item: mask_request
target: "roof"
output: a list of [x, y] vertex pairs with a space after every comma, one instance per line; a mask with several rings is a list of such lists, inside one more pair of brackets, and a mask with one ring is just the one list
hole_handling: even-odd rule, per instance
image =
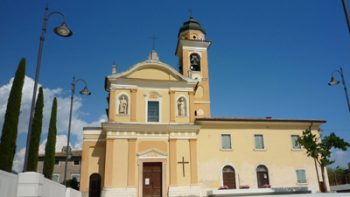
[[[82, 153], [82, 150], [74, 150], [72, 151], [71, 152], [71, 156], [74, 157], [81, 157]], [[55, 157], [66, 157], [66, 152], [56, 152], [55, 155]], [[39, 154], [39, 157], [44, 157], [45, 154]]]
[[304, 123], [326, 123], [326, 121], [325, 120], [309, 119], [273, 119], [272, 117], [260, 118], [239, 117], [212, 117], [210, 118], [196, 118], [196, 121], [214, 121], [239, 122], [277, 122]]
[[182, 27], [180, 29], [178, 35], [179, 37], [180, 33], [181, 33], [188, 30], [198, 30], [202, 32], [204, 34], [206, 34], [205, 30], [202, 28], [198, 21], [197, 21], [191, 16], [188, 21], [184, 22]]

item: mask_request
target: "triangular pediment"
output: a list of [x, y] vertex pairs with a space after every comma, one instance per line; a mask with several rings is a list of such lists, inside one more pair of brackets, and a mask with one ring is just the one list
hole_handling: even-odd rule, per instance
[[139, 158], [163, 158], [167, 157], [167, 154], [162, 152], [162, 151], [155, 149], [149, 149], [145, 151], [137, 154]]
[[111, 79], [115, 79], [122, 78], [126, 79], [151, 80], [172, 81], [178, 81], [191, 83], [195, 83], [197, 82], [184, 76], [174, 69], [169, 65], [159, 61], [152, 61], [146, 60], [146, 61], [136, 64], [133, 66], [128, 70], [124, 72], [111, 75], [107, 78]]

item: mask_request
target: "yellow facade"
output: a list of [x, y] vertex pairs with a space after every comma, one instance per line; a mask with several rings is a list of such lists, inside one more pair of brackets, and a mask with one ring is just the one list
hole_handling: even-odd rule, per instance
[[318, 191], [318, 177], [316, 172], [320, 170], [313, 160], [307, 157], [305, 151], [295, 146], [292, 140], [306, 129], [311, 128], [313, 132], [318, 133], [319, 127], [326, 121], [320, 120], [298, 120], [263, 118], [211, 118], [208, 64], [208, 48], [212, 42], [206, 41], [204, 29], [191, 17], [180, 29], [176, 51], [180, 64], [179, 71], [159, 60], [157, 53], [153, 50], [148, 59], [132, 66], [129, 70], [119, 73], [113, 73], [107, 77], [106, 86], [108, 93], [108, 121], [101, 123], [100, 127], [84, 127], [82, 166], [81, 173], [81, 190], [85, 196], [93, 196], [97, 192], [105, 196], [188, 196], [206, 196], [213, 192], [220, 192], [219, 188], [228, 188], [225, 193], [249, 192], [260, 194], [264, 192], [272, 192], [282, 188], [289, 191]]

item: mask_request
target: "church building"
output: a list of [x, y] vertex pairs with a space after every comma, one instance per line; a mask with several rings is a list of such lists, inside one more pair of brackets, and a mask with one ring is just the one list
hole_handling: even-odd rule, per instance
[[80, 190], [84, 195], [92, 197], [99, 196], [145, 197], [170, 196], [210, 196], [252, 194], [265, 194], [289, 192], [319, 192], [318, 181], [322, 181], [320, 168], [295, 141], [307, 128], [318, 134], [324, 120], [307, 120], [266, 118], [212, 117], [210, 107], [210, 93], [208, 65], [208, 50], [211, 44], [206, 37], [206, 30], [191, 16], [179, 30], [175, 53], [179, 60], [179, 70], [161, 61], [156, 51], [152, 50], [147, 60], [135, 64], [123, 72], [118, 72], [113, 67], [111, 75], [106, 77], [105, 86], [108, 96], [108, 120], [97, 127], [84, 127]]

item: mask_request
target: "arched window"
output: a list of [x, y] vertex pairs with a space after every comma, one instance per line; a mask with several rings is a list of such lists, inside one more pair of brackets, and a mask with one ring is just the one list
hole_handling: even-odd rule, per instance
[[100, 197], [101, 195], [101, 176], [99, 174], [95, 173], [91, 175], [90, 174], [89, 187], [89, 197]]
[[269, 178], [268, 174], [268, 170], [266, 166], [262, 165], [259, 165], [256, 170], [257, 175], [258, 187], [259, 188], [270, 188]]
[[119, 96], [118, 99], [118, 114], [122, 115], [126, 115], [128, 114], [128, 110], [129, 104], [128, 97], [124, 94], [123, 94]]
[[235, 175], [235, 171], [233, 167], [228, 165], [227, 165], [223, 168], [222, 172], [223, 176], [223, 186], [226, 186], [230, 189], [236, 189]]
[[177, 101], [178, 116], [187, 116], [187, 105], [186, 98], [184, 97], [180, 97]]
[[201, 61], [200, 61], [201, 59], [199, 55], [200, 54], [194, 53], [193, 52], [190, 56], [190, 70], [193, 71], [199, 71], [201, 70], [200, 66], [201, 68]]

